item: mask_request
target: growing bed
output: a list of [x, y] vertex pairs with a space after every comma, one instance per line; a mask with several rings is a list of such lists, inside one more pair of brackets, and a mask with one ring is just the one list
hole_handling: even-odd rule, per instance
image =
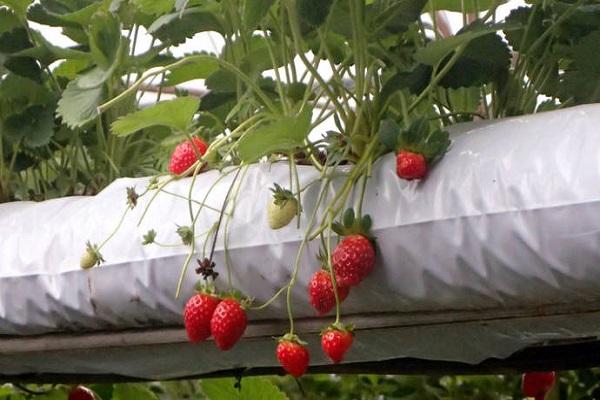
[[[500, 368], [524, 366], [508, 357], [524, 349], [584, 342], [589, 344], [560, 355], [544, 355], [545, 365], [585, 366], [593, 355], [588, 353], [600, 330], [600, 133], [600, 105], [589, 105], [529, 116], [456, 126], [451, 130], [452, 148], [423, 183], [397, 180], [392, 153], [376, 162], [364, 208], [373, 218], [379, 261], [371, 277], [343, 302], [344, 321], [356, 324], [356, 343], [345, 359], [351, 372], [378, 362], [389, 371], [418, 371], [437, 366], [469, 371], [469, 364]], [[277, 365], [272, 338], [286, 332], [285, 299], [279, 298], [260, 313], [249, 311], [251, 322], [240, 345], [222, 354], [210, 343], [188, 344], [180, 321], [183, 305], [192, 292], [196, 273], [189, 267], [180, 298], [174, 297], [179, 271], [188, 251], [186, 247], [141, 246], [142, 235], [153, 227], [162, 243], [178, 243], [175, 222], [186, 223], [188, 202], [172, 195], [160, 194], [140, 226], [136, 226], [148, 197], [143, 197], [102, 252], [107, 263], [88, 271], [79, 269], [79, 258], [86, 241], [100, 242], [115, 228], [126, 206], [126, 187], [134, 186], [142, 192], [150, 179], [119, 179], [95, 197], [71, 197], [37, 203], [0, 204], [0, 379], [68, 379], [73, 376], [161, 379], [220, 373], [236, 374], [247, 368], [259, 373]], [[234, 285], [261, 305], [286, 283], [303, 231], [293, 224], [277, 232], [266, 228], [266, 207], [271, 183], [287, 181], [287, 164], [257, 164], [249, 167], [228, 232], [228, 246]], [[305, 296], [308, 279], [317, 267], [314, 255], [319, 248], [311, 244], [306, 250], [292, 297], [299, 331], [314, 349], [318, 348], [318, 332], [331, 317], [316, 318]], [[198, 176], [193, 197], [199, 200], [220, 174], [211, 170]], [[217, 184], [207, 203], [219, 209], [233, 178], [231, 174]], [[302, 226], [315, 201], [318, 183], [303, 192]], [[218, 214], [206, 209], [196, 225], [199, 233], [211, 227]], [[220, 234], [214, 260], [225, 275], [224, 237]], [[169, 183], [168, 191], [186, 196], [191, 178]], [[313, 167], [300, 167], [300, 180], [305, 184], [319, 177]], [[315, 350], [310, 364], [316, 368], [328, 362]], [[489, 360], [509, 358], [505, 364]]]

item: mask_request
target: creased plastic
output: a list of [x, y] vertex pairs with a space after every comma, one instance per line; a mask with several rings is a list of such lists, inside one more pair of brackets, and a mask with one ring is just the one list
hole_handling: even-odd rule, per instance
[[[394, 154], [387, 154], [374, 165], [363, 210], [371, 215], [378, 246], [378, 263], [372, 275], [353, 290], [341, 309], [345, 315], [362, 315], [365, 329], [373, 312], [420, 316], [431, 312], [451, 316], [466, 312], [481, 312], [490, 315], [542, 309], [551, 317], [553, 308], [564, 310], [547, 325], [516, 321], [466, 325], [455, 334], [464, 338], [477, 337], [477, 345], [448, 349], [433, 327], [412, 328], [411, 347], [375, 344], [392, 340], [386, 336], [358, 342], [366, 360], [406, 356], [472, 362], [491, 357], [504, 357], [523, 347], [543, 340], [597, 335], [600, 330], [600, 317], [575, 324], [578, 309], [600, 311], [600, 105], [589, 105], [535, 115], [452, 127], [452, 147], [423, 182], [407, 182], [396, 177]], [[37, 203], [23, 202], [0, 205], [0, 334], [21, 336], [62, 331], [109, 331], [127, 328], [181, 325], [182, 306], [194, 290], [196, 258], [203, 257], [204, 236], [196, 238], [196, 253], [185, 277], [181, 298], [174, 297], [178, 276], [190, 247], [141, 246], [142, 235], [150, 229], [156, 229], [158, 243], [178, 244], [177, 225], [190, 225], [189, 202], [164, 192], [158, 195], [139, 227], [138, 221], [152, 193], [143, 196], [102, 252], [107, 263], [88, 271], [80, 270], [79, 261], [87, 240], [99, 244], [113, 231], [126, 207], [126, 188], [133, 186], [141, 194], [150, 179], [119, 179], [95, 197], [65, 198]], [[227, 288], [227, 265], [224, 248], [225, 235], [233, 285], [261, 304], [288, 282], [295, 257], [320, 187], [317, 181], [303, 192], [301, 230], [294, 223], [276, 232], [267, 228], [266, 207], [273, 182], [289, 187], [287, 164], [253, 165], [239, 173], [240, 186], [234, 215], [223, 219], [216, 246], [215, 258], [221, 288]], [[307, 281], [317, 268], [318, 240], [306, 247], [292, 294], [293, 312], [298, 317], [315, 316], [307, 300]], [[234, 171], [221, 178], [218, 171], [208, 171], [196, 178], [192, 198], [201, 203], [210, 185], [219, 180], [205, 203], [219, 210], [235, 175]], [[250, 311], [250, 320], [287, 319], [283, 296], [261, 312]], [[195, 230], [199, 235], [213, 227], [219, 213], [206, 207], [199, 215]], [[165, 190], [186, 197], [192, 178], [171, 182]], [[302, 185], [318, 180], [319, 172], [311, 167], [299, 167]]]

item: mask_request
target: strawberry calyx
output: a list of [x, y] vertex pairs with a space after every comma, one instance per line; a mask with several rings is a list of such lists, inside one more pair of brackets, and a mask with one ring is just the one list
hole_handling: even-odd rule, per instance
[[440, 129], [432, 124], [428, 119], [422, 117], [413, 120], [406, 129], [402, 129], [396, 121], [389, 118], [381, 121], [378, 132], [379, 140], [383, 147], [384, 151], [393, 151], [397, 154], [401, 151], [407, 151], [422, 155], [426, 160], [428, 164], [432, 164], [444, 155], [450, 144], [449, 133]]
[[324, 328], [320, 333], [321, 336], [331, 331], [337, 331], [354, 335], [354, 332], [355, 326], [352, 324], [345, 325], [338, 321], [338, 322], [333, 323]]
[[222, 300], [230, 299], [236, 301], [240, 305], [243, 310], [246, 310], [250, 308], [254, 301], [254, 299], [246, 296], [238, 290], [234, 289], [229, 292], [221, 296]]
[[270, 188], [273, 194], [273, 199], [275, 204], [282, 206], [287, 201], [291, 199], [295, 199], [293, 194], [290, 190], [286, 189], [285, 189], [278, 184], [274, 182], [274, 187]]
[[81, 268], [86, 269], [92, 268], [93, 266], [97, 266], [101, 265], [105, 261], [103, 257], [100, 252], [99, 246], [88, 241], [86, 244], [86, 248], [84, 253], [80, 260], [80, 264]]
[[202, 280], [198, 280], [194, 286], [194, 289], [197, 294], [203, 294], [208, 295], [219, 298], [220, 299], [222, 298], [221, 294], [219, 294], [214, 284], [213, 283], [203, 282]]
[[304, 346], [308, 345], [307, 344], [307, 343], [301, 340], [298, 335], [292, 333], [288, 333], [277, 339], [278, 343], [283, 343], [287, 342], [294, 343]]
[[432, 163], [442, 156], [447, 150], [450, 143], [448, 132], [436, 128], [432, 129], [428, 120], [424, 118], [418, 118], [411, 123], [409, 127], [400, 133], [398, 143], [397, 151], [404, 150], [423, 155], [428, 163]]
[[177, 229], [176, 231], [177, 233], [180, 237], [184, 245], [191, 245], [194, 239], [194, 233], [193, 229], [189, 226], [181, 226], [177, 225]]
[[375, 244], [375, 237], [369, 232], [372, 225], [372, 218], [367, 214], [357, 218], [353, 209], [349, 207], [344, 213], [341, 222], [334, 222], [332, 225], [332, 230], [340, 236], [361, 235], [368, 239], [373, 244]]

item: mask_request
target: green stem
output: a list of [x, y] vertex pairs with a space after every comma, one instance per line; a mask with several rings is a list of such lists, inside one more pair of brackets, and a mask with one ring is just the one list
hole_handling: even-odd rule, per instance
[[[247, 165], [242, 167], [243, 171], [242, 175], [233, 194], [231, 201], [231, 212], [227, 216], [224, 229], [224, 248], [225, 258], [227, 273], [227, 279], [229, 290], [229, 292], [233, 292], [232, 277], [231, 270], [232, 272], [232, 264], [230, 256], [228, 249], [229, 237], [229, 225], [232, 219], [235, 209], [235, 205], [237, 201], [241, 187], [245, 177], [248, 170]], [[225, 204], [223, 208], [223, 213], [225, 213], [226, 207]], [[212, 253], [210, 258], [212, 261]], [[233, 179], [237, 179], [237, 177]]]
[[160, 68], [154, 71], [145, 73], [125, 91], [98, 107], [98, 112], [102, 113], [109, 109], [118, 103], [136, 92], [143, 83], [148, 79], [184, 65], [188, 63], [200, 60], [212, 62], [217, 62], [223, 68], [233, 73], [251, 89], [252, 89], [270, 111], [276, 113], [278, 110], [269, 98], [259, 86], [254, 81], [235, 66], [224, 60], [206, 55], [195, 55], [192, 57], [186, 58]]
[[117, 225], [114, 229], [104, 241], [98, 246], [98, 250], [102, 249], [103, 246], [111, 240], [120, 228], [122, 225], [126, 216], [130, 209], [131, 208], [127, 205]]
[[419, 95], [408, 108], [408, 112], [412, 111], [429, 93], [432, 89], [436, 87], [437, 85], [450, 70], [458, 60], [466, 48], [465, 44], [459, 46], [456, 50], [453, 55], [440, 72], [435, 75], [428, 85]]
[[[178, 298], [179, 297], [184, 278], [190, 263], [191, 258], [195, 251], [195, 240], [192, 240], [191, 250], [185, 260], [179, 276], [176, 291], [175, 297]], [[232, 172], [236, 171], [236, 177], [239, 172], [240, 166], [220, 175], [213, 183], [209, 188], [202, 201], [203, 204], [205, 204], [208, 197], [218, 182], [222, 179], [227, 176]], [[192, 229], [195, 230], [195, 225], [200, 214], [204, 206], [200, 206], [196, 213], [192, 222]], [[215, 234], [215, 241], [218, 231], [218, 224], [217, 226], [217, 231]], [[219, 218], [219, 222], [222, 217], [222, 213]], [[226, 198], [223, 203], [226, 204]]]
[[250, 309], [255, 310], [261, 310], [267, 307], [275, 301], [288, 287], [288, 285], [284, 285], [286, 286], [281, 287], [271, 298], [261, 305], [259, 306], [250, 307]]
[[290, 26], [296, 50], [298, 56], [305, 66], [311, 73], [319, 83], [321, 87], [329, 97], [340, 114], [340, 118], [346, 123], [348, 117], [344, 111], [344, 109], [337, 99], [336, 94], [332, 92], [331, 88], [329, 86], [323, 79], [318, 72], [308, 60], [304, 54], [303, 50], [300, 45], [301, 37], [300, 29], [298, 23], [298, 18], [297, 16], [294, 1], [286, 1]]
[[327, 268], [330, 273], [335, 298], [336, 306], [336, 318], [334, 324], [339, 324], [340, 320], [340, 301], [339, 296], [336, 276], [331, 261], [331, 236], [333, 220], [333, 216], [334, 215], [330, 214], [327, 224], [328, 230], [326, 245]]
[[294, 323], [291, 300], [291, 292], [295, 284], [303, 251], [309, 239], [309, 234], [312, 227], [322, 201], [327, 190], [328, 180], [324, 180], [321, 186], [320, 194], [319, 195], [312, 214], [309, 220], [304, 236], [297, 253], [294, 265], [292, 276], [287, 287], [286, 302], [290, 327], [290, 334], [294, 334]]

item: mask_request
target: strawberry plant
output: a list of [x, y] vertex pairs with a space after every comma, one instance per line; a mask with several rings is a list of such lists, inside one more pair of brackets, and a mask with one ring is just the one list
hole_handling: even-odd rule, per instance
[[[169, 191], [169, 183], [187, 176], [189, 220], [175, 230], [187, 252], [174, 293], [179, 296], [189, 266], [198, 259], [197, 272], [207, 281], [186, 305], [184, 320], [190, 341], [203, 341], [212, 335], [219, 349], [230, 350], [243, 336], [247, 323], [246, 309], [258, 312], [285, 295], [289, 326], [275, 346], [277, 358], [288, 373], [298, 377], [307, 370], [310, 357], [295, 328], [291, 295], [309, 244], [319, 241], [323, 252], [306, 298], [322, 316], [335, 309], [335, 322], [324, 321], [323, 348], [333, 362], [340, 362], [354, 339], [342, 322], [342, 303], [352, 287], [360, 285], [378, 267], [376, 241], [369, 230], [382, 221], [371, 221], [365, 201], [374, 165], [391, 154], [396, 157], [396, 175], [418, 193], [433, 168], [443, 175], [442, 156], [453, 149], [446, 127], [459, 122], [498, 118], [599, 101], [600, 16], [596, 0], [535, 2], [512, 10], [505, 20], [495, 18], [503, 1], [351, 0], [211, 0], [201, 1], [79, 0], [0, 0], [0, 201], [49, 198], [75, 194], [94, 194], [120, 176], [154, 176], [142, 194], [128, 188], [122, 220], [104, 242], [82, 244], [81, 268], [91, 269], [105, 262], [101, 252], [142, 197], [145, 201], [141, 220], [158, 196], [182, 196]], [[289, 260], [290, 280], [262, 305], [243, 300], [232, 284], [232, 270], [245, 265], [215, 265], [214, 254], [219, 239], [226, 253], [228, 235], [242, 186], [251, 164], [280, 163], [289, 167], [289, 177], [262, 189], [269, 194], [267, 227], [281, 231], [297, 229], [301, 239], [294, 260]], [[193, 36], [210, 31], [223, 44], [214, 54], [198, 51], [175, 58], [172, 50]], [[455, 35], [449, 34], [437, 12], [446, 10], [461, 11], [464, 25]], [[221, 174], [202, 199], [192, 197], [194, 188], [209, 169]], [[219, 180], [233, 177], [219, 209], [206, 204]], [[50, 43], [38, 26], [57, 28], [74, 43], [64, 48]], [[189, 94], [182, 85], [200, 79], [207, 90], [201, 98]], [[313, 167], [317, 177], [311, 182], [300, 182], [298, 165]], [[154, 228], [141, 238], [141, 245], [164, 246]], [[315, 203], [303, 208], [304, 194], [310, 185], [318, 186]], [[215, 222], [207, 232], [197, 232], [198, 220], [207, 213]], [[143, 49], [139, 37], [145, 33], [150, 40]], [[329, 122], [333, 128], [323, 133], [322, 123]], [[226, 282], [214, 281], [223, 270]]]

